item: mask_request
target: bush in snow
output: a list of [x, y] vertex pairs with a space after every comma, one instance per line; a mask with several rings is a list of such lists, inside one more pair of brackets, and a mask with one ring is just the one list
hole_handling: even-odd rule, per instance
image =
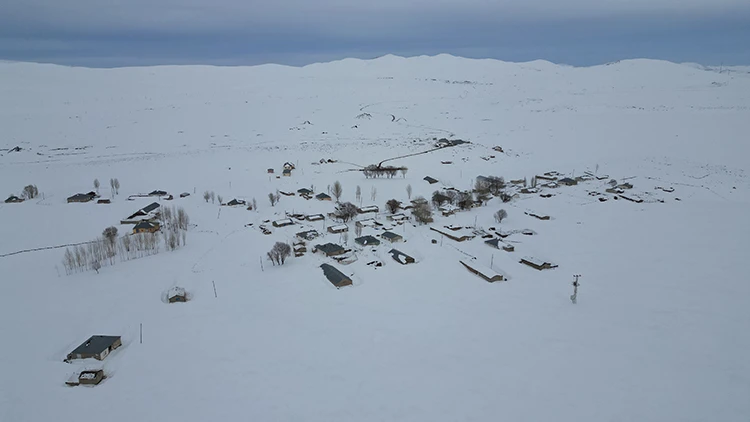
[[504, 209], [502, 209], [498, 211], [494, 214], [495, 221], [498, 223], [501, 223], [503, 219], [507, 217], [507, 213]]

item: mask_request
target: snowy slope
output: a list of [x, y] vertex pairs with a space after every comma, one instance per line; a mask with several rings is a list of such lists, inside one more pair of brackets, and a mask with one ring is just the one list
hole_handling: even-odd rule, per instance
[[[442, 56], [348, 60], [296, 68], [271, 65], [254, 67], [173, 66], [106, 70], [0, 62], [0, 194], [19, 194], [25, 184], [35, 183], [44, 197], [18, 204], [0, 203], [0, 275], [0, 332], [6, 346], [0, 352], [0, 421], [80, 420], [81, 409], [116, 420], [246, 420], [367, 421], [383, 420], [740, 421], [750, 416], [750, 342], [745, 265], [749, 249], [750, 78], [653, 60], [631, 60], [588, 68], [561, 67], [548, 62], [513, 63]], [[510, 253], [488, 247], [480, 237], [459, 244], [417, 224], [393, 227], [406, 241], [358, 251], [355, 263], [335, 266], [353, 279], [355, 285], [336, 290], [318, 267], [333, 260], [308, 252], [312, 244], [344, 241], [333, 233], [309, 243], [306, 255], [275, 267], [263, 257], [276, 241], [293, 242], [295, 233], [311, 228], [324, 232], [330, 220], [277, 228], [263, 236], [257, 225], [293, 212], [327, 214], [334, 203], [285, 196], [272, 208], [267, 193], [309, 187], [323, 193], [338, 179], [345, 189], [341, 200], [380, 206], [382, 222], [387, 199], [407, 200], [406, 185], [425, 198], [444, 185], [469, 190], [478, 174], [520, 179], [555, 170], [571, 177], [597, 171], [633, 185], [643, 204], [614, 198], [602, 203], [588, 191], [604, 192], [608, 179], [548, 190], [555, 196], [523, 195], [506, 205], [493, 198], [488, 205], [447, 217], [436, 215], [434, 224], [535, 231], [534, 237], [516, 233], [505, 239], [517, 249]], [[99, 272], [64, 275], [61, 248], [2, 256], [22, 250], [89, 241], [113, 224], [123, 233], [132, 227], [118, 222], [154, 200], [125, 198], [157, 189], [194, 195], [160, 203], [185, 207], [193, 223], [184, 248], [106, 267]], [[409, 167], [407, 174], [388, 179], [367, 179], [353, 168], [428, 149], [441, 137], [464, 139], [472, 143], [386, 163]], [[63, 363], [66, 355], [92, 334], [122, 335], [124, 345], [103, 361]], [[123, 186], [110, 205], [64, 203], [67, 196], [92, 190], [94, 177], [102, 181], [102, 197], [110, 197], [108, 181], [116, 176]], [[108, 378], [96, 388], [64, 386], [70, 374], [86, 367], [103, 367]], [[458, 261], [472, 259], [510, 275], [507, 282], [490, 284], [467, 271]], [[200, 198], [207, 189], [230, 199], [258, 200], [258, 211], [219, 206]], [[527, 254], [551, 259], [560, 267], [540, 272], [517, 262]], [[161, 299], [176, 284], [193, 295], [188, 303], [166, 305]], [[387, 254], [392, 246], [414, 257], [418, 263], [402, 266]], [[574, 273], [582, 274], [577, 305], [569, 303]], [[291, 177], [274, 178], [286, 161], [297, 165]], [[510, 215], [498, 226], [491, 215], [502, 207]], [[530, 209], [551, 215], [547, 222], [523, 214]], [[350, 224], [347, 246], [354, 246], [354, 224]], [[432, 186], [422, 180], [428, 174], [441, 182]], [[361, 186], [362, 201], [355, 201], [355, 186]], [[337, 163], [312, 164], [329, 157]]]

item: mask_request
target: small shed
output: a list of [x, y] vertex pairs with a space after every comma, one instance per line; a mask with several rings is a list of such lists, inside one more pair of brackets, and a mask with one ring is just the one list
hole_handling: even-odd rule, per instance
[[332, 200], [331, 196], [328, 195], [324, 193], [320, 193], [314, 197], [316, 197], [316, 199], [323, 201], [330, 201]]
[[325, 276], [336, 288], [339, 288], [353, 284], [351, 279], [340, 271], [331, 265], [327, 264], [322, 264], [320, 267], [322, 268]]
[[272, 222], [273, 227], [283, 227], [287, 226], [294, 225], [294, 221], [290, 218], [287, 218], [278, 220]]
[[309, 221], [318, 221], [323, 220], [325, 219], [324, 215], [320, 214], [314, 214], [306, 216], [306, 220]]
[[472, 273], [480, 277], [488, 282], [504, 281], [506, 276], [492, 269], [479, 264], [477, 262], [460, 260], [459, 262], [468, 270]]
[[116, 349], [122, 345], [121, 338], [120, 336], [93, 335], [70, 353], [67, 356], [66, 360], [81, 359], [93, 358], [98, 360], [102, 360], [108, 356], [110, 352]]
[[172, 287], [167, 294], [168, 303], [187, 302], [187, 294], [184, 288], [180, 287]]
[[379, 212], [379, 208], [375, 205], [370, 205], [372, 206], [367, 206], [359, 208], [357, 208], [357, 212], [361, 214], [366, 213], [375, 213]]
[[370, 227], [374, 227], [372, 228], [384, 226], [383, 225], [383, 224], [377, 221], [373, 218], [371, 218], [367, 219], [359, 220], [355, 222], [355, 226], [359, 228]]
[[394, 260], [398, 262], [403, 265], [414, 263], [416, 262], [414, 258], [396, 249], [391, 249], [389, 252]]
[[310, 189], [306, 188], [302, 188], [297, 190], [297, 193], [301, 195], [312, 195], [314, 192]]
[[344, 224], [338, 224], [340, 225], [329, 226], [327, 229], [328, 232], [333, 234], [337, 234], [341, 233], [348, 232], [348, 226]]
[[386, 231], [381, 234], [382, 239], [383, 238], [391, 242], [392, 243], [404, 240], [402, 236], [396, 233], [390, 231]]
[[525, 214], [536, 218], [540, 220], [550, 220], [551, 217], [548, 215], [543, 213], [528, 211], [526, 211]]
[[274, 169], [272, 168], [268, 168], [267, 171], [268, 174], [272, 174], [274, 173]]
[[362, 246], [376, 246], [380, 244], [380, 240], [379, 240], [373, 236], [369, 235], [367, 235], [355, 239], [355, 243], [356, 243]]
[[180, 198], [184, 198], [190, 196], [190, 193], [186, 192], [184, 192], [179, 195]]
[[79, 374], [78, 379], [79, 384], [84, 385], [96, 385], [100, 383], [104, 378], [104, 373], [102, 369], [97, 369], [95, 370], [84, 370]]
[[162, 190], [154, 190], [147, 195], [152, 196], [166, 196], [167, 194], [167, 192]]
[[577, 183], [579, 182], [574, 179], [567, 177], [562, 179], [561, 178], [558, 182], [558, 184], [559, 184], [567, 186], [573, 186], [579, 184]]
[[438, 183], [438, 180], [433, 178], [429, 176], [425, 176], [423, 180], [427, 181], [429, 184], [433, 184]]
[[538, 270], [541, 270], [555, 268], [558, 266], [551, 262], [545, 261], [545, 260], [530, 256], [526, 256], [521, 259], [520, 263], [527, 265]]
[[97, 202], [97, 204], [111, 204], [111, 200], [109, 199], [99, 199]]
[[246, 201], [243, 200], [233, 199], [225, 204], [228, 206], [235, 206], [246, 205]]
[[147, 221], [142, 221], [135, 225], [133, 229], [133, 234], [144, 233], [154, 233], [159, 230], [160, 226], [159, 223]]

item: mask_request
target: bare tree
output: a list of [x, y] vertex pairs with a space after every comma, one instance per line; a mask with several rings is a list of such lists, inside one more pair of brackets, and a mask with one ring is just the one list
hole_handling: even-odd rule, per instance
[[371, 192], [371, 200], [374, 201], [376, 200], [377, 194], [377, 189], [373, 186], [372, 185]]
[[109, 247], [114, 251], [114, 245], [116, 244], [118, 233], [117, 227], [111, 226], [104, 229], [102, 235], [106, 242]]
[[252, 201], [252, 205], [253, 209], [257, 211], [257, 202], [255, 198], [253, 198]]
[[94, 179], [94, 180], [93, 184], [97, 193], [98, 193], [100, 185], [100, 183], [98, 179]]
[[276, 195], [273, 193], [269, 193], [268, 196], [269, 202], [270, 202], [272, 207], [276, 205], [277, 199]]
[[95, 270], [97, 274], [99, 273], [99, 269], [101, 269], [101, 262], [98, 260], [93, 260], [91, 264], [91, 268]]
[[110, 184], [111, 192], [111, 196], [114, 196], [115, 192], [114, 182], [114, 178], [110, 178]]
[[534, 188], [537, 186], [537, 177], [535, 176], [533, 176], [531, 180], [531, 187]]
[[355, 236], [360, 237], [362, 234], [362, 226], [358, 224], [355, 224]]
[[331, 192], [334, 197], [335, 197], [336, 201], [337, 203], [343, 192], [343, 189], [341, 184], [339, 181], [335, 181]]
[[432, 202], [435, 207], [439, 207], [443, 205], [445, 203], [450, 201], [450, 199], [445, 193], [438, 191], [434, 191], [432, 197]]
[[217, 199], [220, 205], [223, 203], [223, 198], [220, 194], [219, 196], [218, 194]]
[[28, 185], [23, 188], [22, 196], [26, 199], [32, 199], [38, 196], [38, 188], [34, 185]]
[[214, 202], [215, 204], [215, 193], [216, 192], [212, 191], [210, 193], [210, 198], [213, 204]]
[[342, 222], [347, 222], [351, 220], [358, 214], [357, 208], [353, 203], [348, 202], [338, 204], [334, 213], [337, 219], [344, 221]]
[[289, 244], [281, 242], [276, 242], [272, 248], [267, 254], [269, 260], [271, 260], [274, 265], [283, 265], [286, 259], [291, 256], [292, 250], [291, 246]]
[[209, 191], [205, 191], [203, 197], [207, 204], [211, 196]]
[[406, 167], [401, 167], [400, 170], [402, 177], [402, 178], [406, 178], [405, 177], [408, 171], [408, 168]]
[[505, 219], [507, 216], [507, 212], [503, 209], [501, 209], [495, 213], [494, 216], [495, 220], [497, 223], [501, 223], [503, 219]]
[[392, 214], [396, 213], [400, 207], [401, 206], [401, 202], [395, 199], [391, 199], [386, 202], [386, 209]]
[[356, 201], [360, 202], [361, 205], [361, 188], [358, 184], [356, 187], [355, 195]]
[[120, 183], [117, 177], [116, 179], [115, 177], [114, 182], [115, 194], [119, 194]]
[[407, 196], [409, 200], [411, 199], [412, 191], [412, 187], [409, 183], [406, 187]]
[[432, 210], [428, 201], [422, 197], [417, 197], [414, 201], [414, 206], [412, 210], [412, 213], [417, 221], [423, 224], [428, 223], [433, 221], [432, 216]]
[[186, 230], [188, 229], [190, 220], [188, 215], [184, 209], [184, 208], [181, 207], [177, 209], [176, 219], [177, 217], [177, 226], [182, 230]]

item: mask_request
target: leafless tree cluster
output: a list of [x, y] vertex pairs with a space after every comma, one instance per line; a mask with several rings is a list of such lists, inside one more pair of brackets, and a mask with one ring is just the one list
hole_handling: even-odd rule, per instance
[[497, 195], [507, 186], [503, 177], [489, 176], [482, 179], [476, 179], [474, 191], [481, 193], [490, 193], [493, 195]]
[[22, 193], [22, 197], [27, 200], [32, 199], [38, 196], [39, 192], [38, 189], [36, 185], [30, 185], [32, 184], [25, 186]]
[[220, 205], [223, 203], [223, 199], [222, 195], [217, 195], [217, 199]]
[[[159, 249], [159, 239], [157, 235], [152, 233], [142, 233], [129, 236], [123, 236], [117, 242], [116, 238], [103, 236], [87, 244], [66, 248], [63, 259], [63, 265], [67, 274], [93, 270], [97, 272], [104, 266], [115, 265], [115, 257], [119, 254], [121, 261], [133, 259], [158, 253]], [[105, 235], [112, 236], [111, 227], [105, 230]]]
[[396, 213], [399, 209], [401, 205], [401, 202], [395, 199], [391, 199], [387, 201], [385, 205], [387, 210], [392, 214]]
[[172, 228], [187, 231], [190, 223], [190, 219], [183, 207], [176, 208], [174, 207], [163, 207], [162, 211], [160, 215], [162, 227]]
[[371, 200], [374, 201], [376, 200], [377, 194], [377, 189], [373, 186], [372, 185], [371, 192]]
[[112, 191], [113, 195], [119, 194], [119, 190], [120, 186], [119, 180], [116, 178], [111, 178], [110, 181], [111, 193]]
[[276, 193], [269, 193], [268, 196], [271, 206], [275, 206], [275, 204], [279, 202], [280, 198], [280, 194], [277, 190]]
[[494, 215], [495, 220], [497, 223], [501, 223], [503, 219], [505, 219], [507, 216], [507, 212], [503, 209], [499, 209]]
[[98, 179], [94, 179], [93, 184], [97, 193], [98, 193], [100, 187], [100, 183]]
[[405, 177], [408, 168], [404, 167], [398, 167], [390, 166], [380, 167], [376, 165], [369, 165], [362, 170], [366, 178], [378, 178], [383, 177], [392, 178], [397, 175], [400, 170], [401, 174]]
[[207, 204], [211, 197], [211, 193], [209, 191], [205, 191], [203, 195], [203, 199], [204, 199]]
[[276, 242], [272, 248], [267, 254], [268, 259], [275, 265], [283, 265], [286, 259], [291, 256], [292, 250], [291, 246], [289, 244], [281, 242]]
[[353, 219], [358, 213], [356, 205], [349, 202], [337, 204], [334, 214], [336, 218], [344, 222], [347, 222]]
[[361, 189], [359, 185], [357, 185], [356, 188], [355, 196], [356, 200], [357, 201], [361, 203]]
[[417, 221], [423, 224], [427, 223], [432, 222], [432, 209], [428, 201], [424, 198], [420, 196], [414, 199], [414, 206], [412, 210], [412, 213]]

